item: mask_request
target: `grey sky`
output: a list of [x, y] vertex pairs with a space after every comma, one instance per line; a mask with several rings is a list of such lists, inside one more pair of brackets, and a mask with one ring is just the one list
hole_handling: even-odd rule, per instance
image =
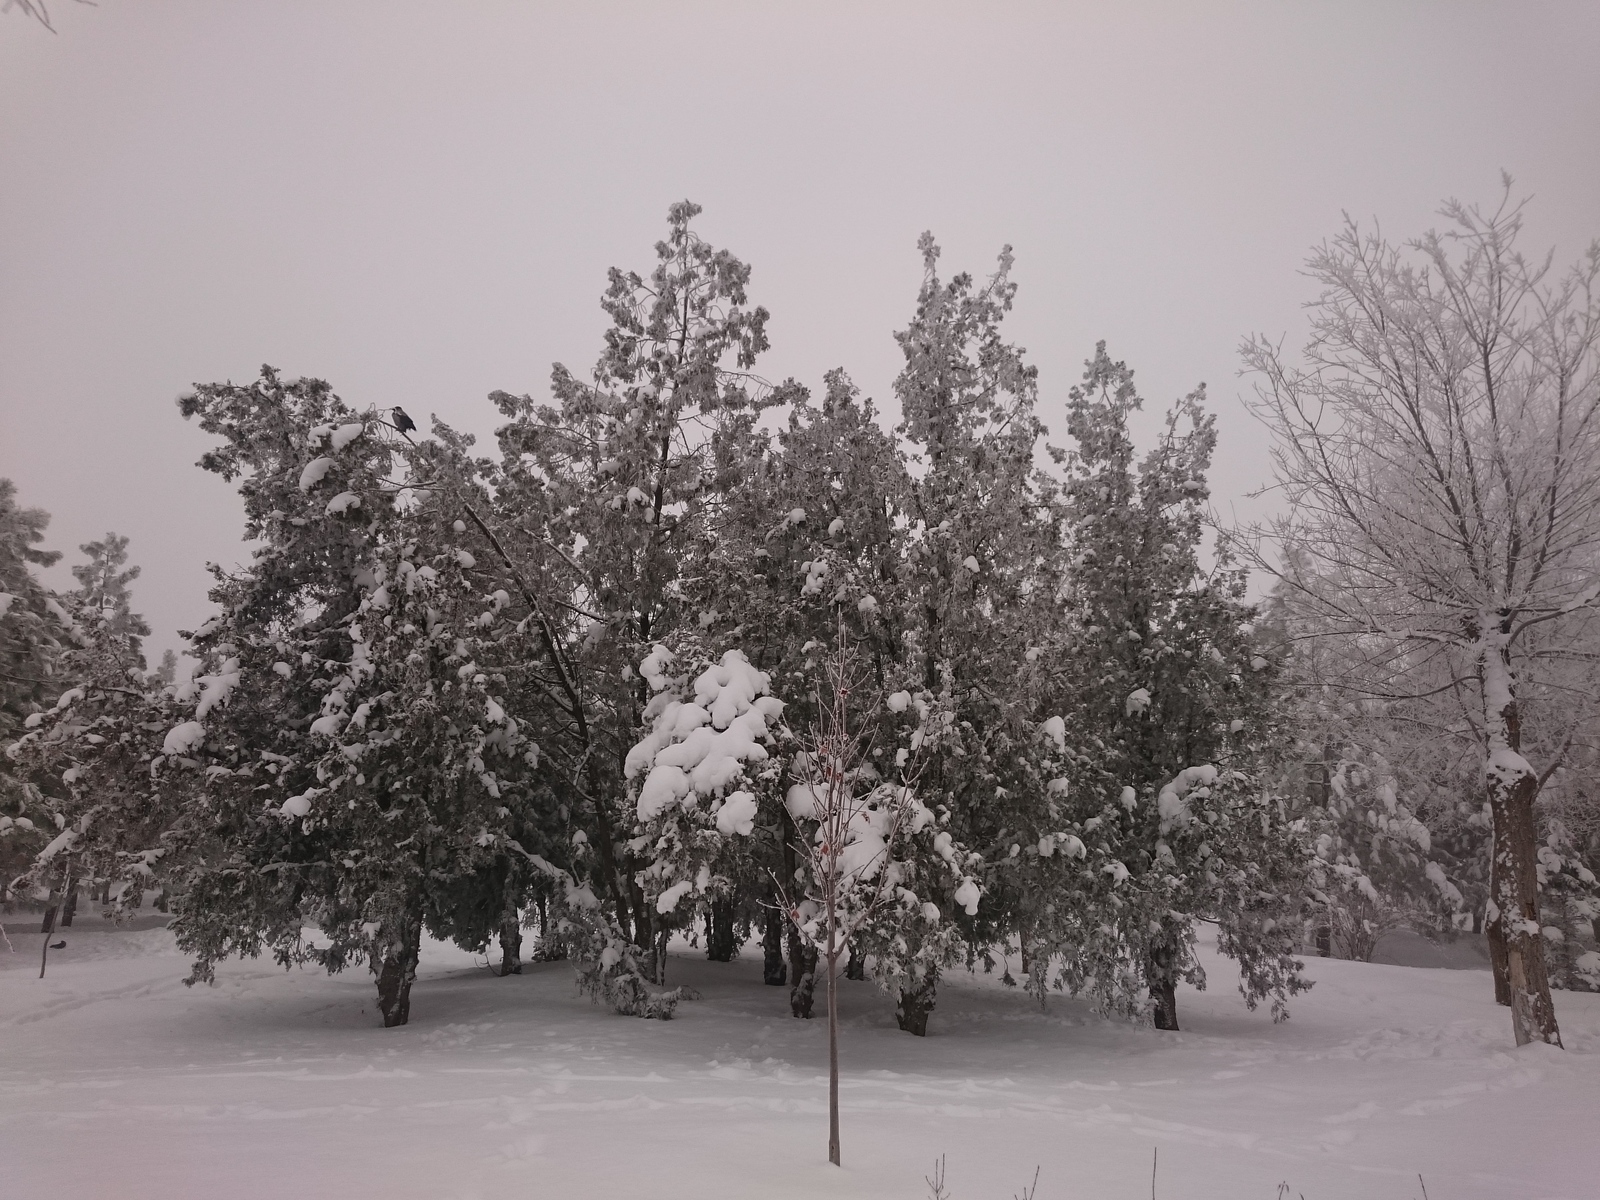
[[1343, 209], [1403, 236], [1422, 231], [1445, 196], [1493, 201], [1503, 167], [1534, 197], [1527, 246], [1570, 262], [1600, 229], [1600, 7], [1592, 3], [1420, 4], [653, 4], [240, 3], [103, 0], [93, 9], [55, 0], [56, 37], [11, 12], [0, 21], [0, 472], [54, 516], [51, 544], [68, 551], [111, 528], [128, 535], [144, 574], [135, 594], [162, 648], [207, 615], [205, 561], [238, 562], [240, 516], [228, 486], [192, 466], [209, 440], [178, 417], [172, 399], [194, 380], [252, 379], [261, 363], [328, 379], [349, 403], [398, 405], [489, 435], [491, 389], [544, 393], [553, 360], [586, 371], [600, 349], [599, 295], [608, 265], [646, 267], [670, 201], [688, 196], [706, 207], [699, 231], [754, 264], [753, 295], [774, 313], [764, 375], [817, 384], [834, 364], [888, 407], [899, 355], [890, 335], [910, 314], [920, 273], [915, 237], [930, 227], [943, 243], [945, 270], [988, 271], [1003, 242], [1015, 245], [1021, 294], [1011, 329], [1041, 369], [1045, 421], [1060, 430], [1061, 401], [1099, 337], [1134, 367], [1151, 409], [1206, 380], [1223, 436], [1213, 487], [1222, 510], [1268, 476], [1264, 439], [1239, 406], [1236, 344], [1253, 329], [1298, 340], [1310, 284], [1297, 273], [1310, 244], [1334, 232]]

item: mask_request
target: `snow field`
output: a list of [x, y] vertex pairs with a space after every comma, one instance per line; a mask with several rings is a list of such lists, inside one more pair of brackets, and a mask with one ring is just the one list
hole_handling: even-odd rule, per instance
[[215, 988], [184, 988], [185, 961], [163, 929], [107, 930], [83, 921], [38, 981], [36, 926], [9, 924], [15, 955], [0, 947], [0, 1196], [119, 1196], [127, 1200], [586, 1197], [923, 1199], [932, 1162], [943, 1153], [953, 1200], [1011, 1198], [1041, 1166], [1038, 1200], [1148, 1196], [1151, 1150], [1160, 1147], [1160, 1200], [1274, 1200], [1280, 1180], [1310, 1200], [1414, 1200], [1420, 1171], [1432, 1200], [1575, 1200], [1596, 1195], [1600, 1156], [1591, 1128], [1600, 1104], [1600, 995], [1557, 994], [1566, 1050], [1511, 1047], [1508, 1015], [1493, 1004], [1486, 973], [1309, 960], [1317, 986], [1279, 1027], [1238, 1001], [1227, 965], [1204, 947], [1213, 990], [1180, 993], [1181, 1034], [1098, 1019], [1077, 1002], [1054, 999], [1047, 1010], [988, 975], [948, 978], [925, 1040], [895, 1030], [890, 999], [867, 983], [842, 983], [843, 1169], [826, 1165], [826, 1021], [789, 1018], [786, 990], [761, 985], [758, 946], [727, 965], [680, 946], [667, 980], [703, 991], [668, 1023], [623, 1018], [576, 995], [570, 964], [539, 964], [501, 980], [449, 945], [426, 943], [408, 1027], [382, 1030], [365, 968], [334, 977], [252, 961], [223, 964]]

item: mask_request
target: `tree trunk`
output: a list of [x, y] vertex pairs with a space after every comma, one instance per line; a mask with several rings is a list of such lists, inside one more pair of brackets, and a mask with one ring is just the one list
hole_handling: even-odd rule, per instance
[[1162, 1030], [1179, 1031], [1176, 996], [1176, 986], [1178, 975], [1179, 954], [1174, 933], [1164, 930], [1152, 944], [1146, 966], [1146, 976], [1153, 1003], [1152, 1014], [1155, 1028]]
[[1561, 1046], [1549, 985], [1539, 917], [1536, 834], [1533, 807], [1539, 784], [1531, 767], [1520, 754], [1520, 717], [1506, 645], [1509, 632], [1510, 616], [1502, 616], [1497, 624], [1484, 621], [1480, 660], [1480, 678], [1489, 756], [1485, 775], [1493, 827], [1493, 854], [1491, 866], [1491, 927], [1498, 925], [1505, 949], [1514, 1037], [1519, 1046], [1535, 1040]]
[[707, 956], [710, 961], [729, 962], [735, 957], [737, 949], [737, 939], [735, 935], [735, 914], [733, 900], [729, 897], [717, 897], [712, 900], [707, 917]]
[[1537, 1040], [1561, 1046], [1549, 985], [1543, 941], [1539, 921], [1536, 845], [1533, 816], [1533, 794], [1538, 783], [1532, 775], [1523, 775], [1511, 789], [1496, 789], [1508, 794], [1494, 810], [1494, 861], [1502, 874], [1495, 892], [1498, 912], [1492, 926], [1503, 949], [1514, 1035], [1518, 1046]]
[[1179, 1031], [1175, 984], [1171, 978], [1164, 978], [1152, 985], [1153, 1013], [1154, 1027], [1159, 1030]]
[[65, 895], [60, 924], [62, 928], [68, 928], [72, 926], [79, 894], [79, 886], [74, 882]]
[[813, 1009], [816, 965], [818, 957], [816, 948], [807, 944], [802, 936], [791, 925], [788, 936], [791, 1009], [792, 1015], [797, 1018], [811, 1019]]
[[787, 922], [776, 908], [766, 908], [765, 913], [765, 923], [762, 940], [763, 956], [763, 983], [772, 986], [784, 986], [787, 982], [787, 971], [784, 959], [784, 932]]
[[865, 956], [857, 944], [852, 943], [844, 974], [846, 979], [854, 981], [865, 981]]
[[828, 942], [826, 959], [827, 975], [827, 1005], [829, 1044], [829, 1161], [836, 1166], [840, 1165], [840, 1146], [838, 1080], [837, 962], [841, 948], [837, 945], [833, 914], [833, 904], [829, 903]]
[[398, 928], [386, 927], [382, 932], [388, 939], [381, 949], [375, 949], [371, 965], [377, 978], [378, 1004], [386, 1028], [404, 1026], [409, 1020], [409, 993], [416, 975], [420, 949], [421, 927], [420, 911], [413, 906], [401, 917]]
[[912, 987], [901, 987], [896, 1012], [897, 1025], [901, 1030], [920, 1037], [926, 1036], [928, 1019], [936, 1005], [936, 988], [939, 972], [937, 966], [930, 966], [921, 980], [913, 982]]
[[520, 920], [514, 906], [502, 919], [499, 931], [499, 940], [502, 952], [501, 976], [522, 973], [520, 954], [522, 939]]
[[1484, 929], [1486, 944], [1489, 952], [1496, 1003], [1507, 1007], [1511, 1006], [1511, 992], [1508, 955], [1502, 923], [1496, 919], [1486, 922]]
[[[789, 916], [785, 913], [784, 918], [788, 949], [791, 1010], [793, 1017], [809, 1019], [812, 1013], [815, 979], [816, 949], [808, 946]], [[784, 887], [794, 887], [797, 869], [797, 857], [794, 845], [796, 830], [787, 809], [780, 805], [782, 859], [784, 866]]]
[[653, 941], [653, 958], [655, 971], [654, 982], [659, 986], [665, 987], [667, 980], [666, 968], [667, 962], [667, 952], [671, 934], [670, 927], [663, 926], [655, 933]]
[[39, 978], [45, 977], [50, 937], [54, 930], [58, 907], [55, 901], [55, 894], [53, 890], [44, 916], [41, 931], [43, 935], [41, 954], [41, 968]]

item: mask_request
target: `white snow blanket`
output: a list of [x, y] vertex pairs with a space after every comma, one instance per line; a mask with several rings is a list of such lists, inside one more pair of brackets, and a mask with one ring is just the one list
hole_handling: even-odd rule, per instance
[[81, 914], [39, 981], [37, 919], [8, 921], [16, 954], [0, 946], [0, 1195], [117, 1197], [128, 1200], [576, 1197], [925, 1199], [923, 1177], [942, 1154], [956, 1200], [1005, 1200], [1024, 1187], [1038, 1164], [1040, 1200], [1149, 1195], [1152, 1150], [1159, 1147], [1157, 1196], [1185, 1200], [1270, 1200], [1285, 1181], [1292, 1196], [1414, 1198], [1420, 1172], [1431, 1196], [1460, 1200], [1593, 1197], [1600, 1168], [1592, 1116], [1600, 1110], [1600, 995], [1559, 993], [1556, 1002], [1568, 1050], [1513, 1048], [1508, 1011], [1494, 1005], [1487, 973], [1309, 960], [1317, 985], [1283, 1026], [1243, 1009], [1226, 964], [1203, 947], [1213, 989], [1180, 992], [1181, 1034], [1098, 1019], [1077, 1001], [1053, 1000], [1047, 1011], [992, 976], [948, 975], [925, 1040], [895, 1029], [890, 999], [869, 983], [842, 981], [843, 1170], [826, 1164], [826, 1021], [790, 1018], [786, 990], [761, 985], [759, 946], [727, 965], [680, 946], [667, 980], [705, 993], [668, 1023], [621, 1018], [575, 994], [570, 964], [537, 964], [501, 980], [452, 947], [427, 943], [406, 1028], [381, 1029], [369, 972], [283, 971], [262, 960], [223, 964], [216, 988], [184, 988], [185, 964], [165, 930], [107, 931]]

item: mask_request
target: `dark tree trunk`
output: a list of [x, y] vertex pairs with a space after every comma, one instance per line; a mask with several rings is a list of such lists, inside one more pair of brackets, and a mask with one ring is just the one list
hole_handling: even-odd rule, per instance
[[[1494, 854], [1491, 871], [1503, 877], [1491, 889], [1504, 906], [1491, 926], [1491, 948], [1497, 940], [1504, 956], [1509, 1007], [1513, 1010], [1514, 1031], [1519, 1045], [1534, 1040], [1561, 1045], [1550, 994], [1543, 940], [1540, 930], [1537, 871], [1531, 866], [1538, 861], [1533, 811], [1537, 782], [1531, 775], [1524, 775], [1494, 810]], [[1500, 988], [1496, 981], [1497, 1001]]]
[[[808, 947], [791, 919], [785, 913], [783, 925], [786, 931], [789, 963], [788, 970], [792, 1016], [810, 1019], [812, 1010], [817, 953], [814, 947]], [[782, 859], [784, 866], [784, 887], [788, 890], [796, 885], [797, 857], [794, 845], [796, 830], [787, 809], [780, 805]]]
[[776, 908], [768, 908], [765, 912], [765, 923], [762, 940], [763, 956], [763, 983], [772, 986], [784, 986], [787, 982], [787, 971], [784, 959], [784, 930], [788, 922]]
[[1178, 977], [1179, 954], [1173, 933], [1164, 931], [1153, 941], [1146, 966], [1146, 976], [1153, 1003], [1153, 1018], [1156, 1029], [1179, 1031], [1176, 995], [1176, 985]]
[[664, 926], [655, 933], [653, 948], [653, 957], [655, 972], [654, 982], [659, 986], [665, 986], [667, 981], [666, 967], [667, 963], [667, 952], [671, 934], [671, 928]]
[[413, 908], [401, 918], [399, 928], [384, 929], [390, 940], [375, 956], [372, 967], [377, 978], [378, 1004], [386, 1028], [406, 1025], [409, 1017], [409, 994], [416, 975], [420, 949], [421, 927], [420, 913]]
[[522, 973], [522, 966], [520, 955], [522, 936], [520, 921], [514, 909], [503, 918], [499, 931], [499, 938], [502, 954], [501, 976]]
[[1169, 978], [1152, 985], [1153, 1013], [1154, 1027], [1160, 1030], [1179, 1031], [1178, 1025], [1175, 983]]
[[1318, 955], [1325, 958], [1330, 957], [1332, 953], [1332, 925], [1324, 924], [1316, 927], [1315, 932], [1315, 945]]
[[[1491, 897], [1491, 945], [1496, 927], [1504, 950], [1515, 1041], [1519, 1046], [1534, 1041], [1562, 1045], [1549, 986], [1545, 949], [1540, 925], [1538, 866], [1534, 804], [1539, 788], [1538, 778], [1520, 755], [1520, 712], [1514, 689], [1515, 680], [1503, 641], [1482, 648], [1480, 683], [1485, 699], [1485, 724], [1490, 752], [1486, 781], [1492, 820]], [[1499, 634], [1509, 636], [1510, 616], [1502, 617]]]
[[52, 889], [49, 903], [46, 909], [41, 929], [43, 935], [41, 953], [41, 966], [39, 978], [45, 977], [50, 937], [54, 930], [58, 910], [58, 906], [55, 902], [55, 894]]
[[846, 979], [854, 981], [865, 981], [865, 956], [856, 944], [852, 943], [844, 974]]
[[791, 981], [791, 1012], [794, 1017], [810, 1019], [812, 1014], [818, 953], [815, 947], [808, 944], [791, 925], [788, 938], [789, 952], [789, 974]]
[[1484, 933], [1490, 959], [1496, 1003], [1507, 1007], [1511, 1006], [1511, 989], [1508, 956], [1502, 924], [1496, 919], [1485, 924]]
[[69, 889], [65, 897], [60, 924], [62, 928], [68, 928], [72, 926], [79, 894], [79, 888], [75, 883]]
[[55, 893], [52, 890], [44, 915], [41, 926], [41, 933], [47, 935], [54, 931], [60, 906]]
[[930, 967], [922, 979], [911, 986], [900, 990], [896, 1013], [897, 1024], [901, 1030], [920, 1037], [926, 1036], [928, 1019], [936, 1005], [936, 988], [939, 971], [937, 967]]
[[596, 756], [591, 754], [587, 766], [587, 776], [595, 819], [596, 845], [605, 882], [612, 894], [617, 910], [618, 923], [626, 934], [631, 929], [635, 945], [644, 945], [642, 932], [633, 927], [631, 901], [638, 888], [629, 886], [634, 882], [630, 877], [624, 880], [623, 871], [616, 860], [613, 827], [603, 794], [603, 780], [601, 776], [601, 766]]
[[710, 961], [729, 962], [737, 955], [737, 939], [735, 935], [735, 911], [732, 899], [719, 897], [712, 900], [707, 917], [707, 956]]

